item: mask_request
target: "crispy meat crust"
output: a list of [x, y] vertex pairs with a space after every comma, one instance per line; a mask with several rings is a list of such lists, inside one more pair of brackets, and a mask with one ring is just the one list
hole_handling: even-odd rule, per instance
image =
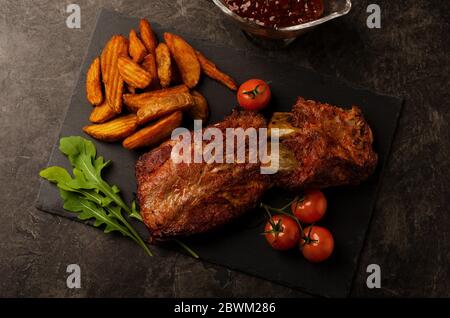
[[[150, 232], [153, 239], [167, 239], [173, 237], [205, 232], [222, 225], [238, 217], [255, 206], [271, 183], [269, 176], [260, 174], [260, 163], [233, 164], [219, 163], [174, 163], [171, 159], [171, 151], [176, 142], [171, 140], [159, 147], [140, 157], [136, 164], [137, 190], [137, 196], [140, 206], [141, 215]], [[215, 126], [225, 134], [225, 129], [240, 127], [244, 129], [252, 127], [257, 129], [266, 126], [264, 118], [258, 114], [243, 112], [236, 112]]]
[[[159, 240], [205, 232], [218, 227], [238, 217], [255, 206], [265, 191], [274, 183], [283, 188], [295, 191], [306, 188], [319, 188], [348, 184], [357, 184], [366, 179], [375, 169], [378, 157], [372, 148], [373, 137], [370, 128], [357, 107], [348, 110], [299, 98], [292, 112], [283, 118], [288, 118], [285, 126], [291, 127], [292, 132], [282, 138], [280, 148], [280, 170], [277, 174], [269, 176], [260, 173], [260, 163], [228, 164], [183, 163], [175, 164], [171, 159], [171, 152], [176, 142], [171, 140], [141, 157], [136, 164], [136, 174], [138, 187], [137, 194], [142, 216], [154, 239]], [[250, 112], [235, 112], [230, 116], [214, 126], [224, 132], [226, 128], [255, 128], [266, 127], [264, 117]]]
[[306, 188], [322, 188], [339, 185], [358, 184], [372, 174], [377, 164], [377, 156], [372, 147], [373, 139], [372, 132], [358, 107], [354, 106], [348, 111], [328, 104], [324, 104], [299, 97], [293, 109], [290, 124], [297, 129], [295, 133], [281, 141], [282, 152], [294, 154], [289, 163], [284, 165], [289, 167], [274, 176], [274, 181], [277, 186], [295, 191]]

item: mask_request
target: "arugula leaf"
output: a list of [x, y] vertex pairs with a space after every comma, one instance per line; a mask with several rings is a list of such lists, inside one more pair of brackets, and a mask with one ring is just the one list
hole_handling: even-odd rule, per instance
[[114, 193], [120, 193], [120, 189], [115, 185], [114, 185], [111, 187]]
[[[103, 169], [109, 165], [111, 161], [105, 161], [102, 156], [97, 157], [96, 148], [92, 142], [79, 136], [61, 137], [59, 148], [68, 158], [73, 168], [73, 176], [71, 176], [67, 170], [58, 166], [48, 167], [40, 172], [41, 177], [57, 185], [64, 203], [63, 208], [69, 211], [79, 213], [78, 218], [82, 220], [94, 220], [94, 226], [99, 227], [104, 225], [104, 232], [109, 233], [115, 231], [132, 239], [144, 249], [149, 256], [153, 255], [146, 244], [128, 221], [122, 214], [123, 209], [129, 216], [142, 222], [142, 218], [137, 208], [135, 200], [129, 208], [120, 195], [120, 190], [116, 185], [110, 186], [107, 182], [102, 179], [101, 173]], [[174, 241], [194, 257], [198, 258], [197, 254], [187, 246], [179, 240]]]
[[177, 239], [174, 239], [174, 241], [184, 249], [193, 257], [197, 259], [199, 258], [199, 255], [184, 243], [181, 241]]
[[112, 201], [112, 199], [103, 196], [97, 192], [89, 189], [87, 190], [77, 187], [73, 186], [77, 183], [64, 168], [58, 166], [54, 166], [45, 169], [40, 172], [40, 176], [45, 179], [53, 183], [57, 184], [58, 188], [62, 190], [78, 193], [82, 195], [87, 199], [93, 202], [102, 206], [108, 206]]
[[97, 206], [93, 202], [81, 197], [75, 193], [67, 191], [60, 189], [60, 194], [64, 201], [63, 208], [68, 211], [75, 212], [81, 212], [77, 217], [82, 220], [87, 220], [92, 218], [96, 219], [93, 224], [96, 228], [104, 224], [105, 226], [104, 232], [109, 233], [113, 231], [117, 231], [124, 235], [133, 238], [125, 227], [117, 222], [114, 218], [110, 218], [102, 207]]
[[96, 149], [92, 142], [81, 137], [76, 136], [74, 137], [65, 137], [60, 140], [60, 149], [69, 159], [73, 167], [73, 178], [66, 169], [57, 166], [45, 168], [40, 172], [40, 176], [57, 185], [64, 203], [63, 208], [69, 211], [79, 213], [78, 218], [82, 220], [93, 219], [96, 227], [104, 225], [104, 233], [116, 231], [132, 239], [142, 247], [148, 255], [152, 256], [151, 252], [146, 244], [128, 221], [122, 214], [122, 210], [126, 211], [132, 217], [139, 219], [141, 217], [134, 206], [133, 211], [127, 206], [120, 196], [120, 189], [116, 186], [111, 186], [102, 179], [101, 174], [102, 169], [109, 165], [110, 161], [105, 162], [103, 157], [96, 157]]
[[93, 186], [114, 202], [129, 214], [133, 213], [118, 194], [118, 188], [115, 186], [112, 187], [101, 178], [101, 171], [110, 164], [110, 161], [104, 162], [103, 157], [96, 157], [96, 150], [94, 144], [90, 141], [79, 136], [73, 136], [69, 137], [65, 137], [61, 138], [59, 148], [69, 159], [73, 167], [74, 167], [82, 173], [89, 186]]
[[141, 216], [137, 208], [137, 206], [135, 200], [132, 201], [131, 209], [132, 213], [131, 211], [130, 217], [132, 217], [141, 221], [143, 221]]
[[115, 208], [111, 207], [106, 207], [109, 213], [109, 215], [115, 218], [125, 225], [125, 226], [130, 232], [136, 240], [136, 241], [148, 254], [152, 256], [152, 254], [145, 243], [141, 238], [139, 235], [129, 223], [122, 215], [120, 209], [120, 207]]

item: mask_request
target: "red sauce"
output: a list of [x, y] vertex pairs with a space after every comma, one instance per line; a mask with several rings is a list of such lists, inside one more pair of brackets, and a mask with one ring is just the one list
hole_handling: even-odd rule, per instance
[[225, 0], [225, 2], [231, 11], [248, 20], [264, 26], [268, 26], [276, 28], [282, 28], [304, 23], [320, 18], [323, 14], [324, 10], [323, 0]]

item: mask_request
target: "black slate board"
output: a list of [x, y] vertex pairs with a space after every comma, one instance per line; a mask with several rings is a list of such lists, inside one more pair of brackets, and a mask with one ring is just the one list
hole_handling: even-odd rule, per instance
[[[349, 294], [359, 257], [376, 199], [378, 186], [394, 134], [401, 109], [402, 101], [396, 98], [379, 95], [366, 90], [353, 88], [335, 79], [322, 76], [310, 70], [294, 67], [290, 64], [270, 61], [262, 55], [254, 56], [229, 47], [213, 46], [197, 39], [185, 29], [181, 34], [197, 48], [213, 59], [219, 67], [241, 82], [249, 78], [261, 78], [271, 82], [273, 97], [270, 110], [289, 111], [295, 100], [299, 96], [346, 107], [353, 105], [360, 106], [374, 133], [375, 147], [380, 159], [376, 173], [365, 183], [356, 187], [342, 187], [325, 190], [328, 201], [327, 217], [320, 223], [332, 230], [336, 243], [335, 252], [331, 259], [321, 264], [311, 264], [305, 261], [298, 251], [279, 253], [270, 248], [260, 234], [264, 224], [264, 214], [257, 210], [249, 213], [237, 221], [213, 233], [185, 240], [200, 256], [202, 260], [218, 264], [305, 291], [315, 295], [344, 297]], [[123, 16], [111, 11], [103, 10], [99, 13], [97, 22], [61, 131], [60, 136], [84, 135], [80, 128], [87, 124], [91, 108], [85, 97], [85, 74], [92, 59], [100, 53], [103, 46], [113, 34], [128, 35], [129, 29], [138, 27], [138, 19]], [[104, 176], [107, 181], [120, 187], [124, 198], [128, 202], [132, 201], [136, 187], [134, 176], [134, 165], [139, 153], [125, 150], [118, 144], [107, 144], [93, 140], [99, 153], [107, 159], [113, 160], [113, 164]], [[210, 121], [215, 122], [228, 115], [236, 104], [234, 92], [209, 79], [203, 79], [198, 88], [209, 101], [212, 115]], [[63, 210], [57, 189], [47, 182], [42, 182], [36, 206], [43, 211], [75, 219], [76, 216]], [[280, 207], [291, 198], [292, 194], [276, 189], [268, 192], [263, 201]], [[58, 137], [48, 165], [58, 165], [70, 168], [68, 161], [58, 150]], [[161, 36], [163, 31], [171, 31], [170, 26], [155, 26], [155, 31]], [[148, 235], [144, 227], [139, 225], [141, 234]]]

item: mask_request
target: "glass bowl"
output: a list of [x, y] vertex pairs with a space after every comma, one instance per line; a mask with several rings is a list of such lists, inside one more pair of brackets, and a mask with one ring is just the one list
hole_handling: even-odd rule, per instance
[[266, 40], [280, 40], [287, 44], [289, 44], [299, 36], [330, 20], [346, 15], [350, 10], [352, 5], [350, 0], [323, 0], [324, 4], [324, 14], [322, 18], [309, 22], [288, 27], [276, 28], [260, 25], [244, 18], [231, 11], [226, 4], [224, 0], [213, 0], [217, 7], [219, 7], [224, 14], [238, 24], [245, 33], [250, 36]]

